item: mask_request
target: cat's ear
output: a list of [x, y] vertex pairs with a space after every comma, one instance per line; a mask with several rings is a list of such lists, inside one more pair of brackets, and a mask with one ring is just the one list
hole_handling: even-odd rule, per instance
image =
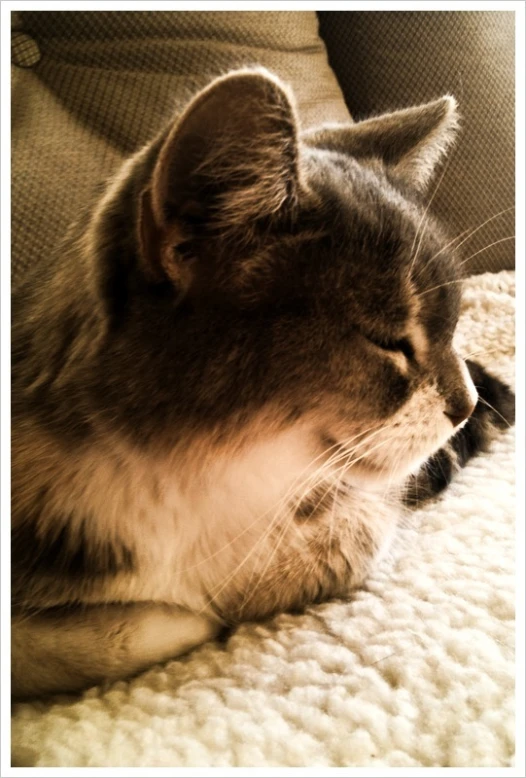
[[361, 160], [381, 160], [394, 176], [413, 189], [422, 192], [426, 189], [433, 177], [437, 166], [455, 140], [458, 127], [457, 101], [450, 95], [433, 102], [368, 119], [352, 125], [327, 125], [304, 132], [301, 138], [307, 145], [340, 152]]
[[299, 185], [297, 124], [293, 102], [288, 90], [279, 80], [263, 69], [238, 71], [218, 79], [194, 98], [180, 119], [171, 129], [161, 147], [148, 185], [142, 194], [140, 209], [140, 242], [143, 255], [151, 269], [156, 273], [163, 272], [184, 286], [189, 283], [188, 256], [197, 261], [219, 238], [222, 245], [239, 246], [249, 243], [258, 225], [264, 220], [267, 226], [277, 221], [296, 204]]

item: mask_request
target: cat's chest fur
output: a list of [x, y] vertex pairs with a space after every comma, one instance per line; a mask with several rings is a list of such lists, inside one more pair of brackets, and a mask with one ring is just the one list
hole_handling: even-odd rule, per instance
[[28, 476], [25, 489], [46, 490], [46, 506], [38, 517], [37, 532], [43, 538], [54, 536], [61, 527], [67, 530], [70, 550], [82, 542], [94, 559], [102, 560], [100, 550], [108, 547], [116, 562], [105, 576], [103, 569], [80, 580], [57, 581], [57, 588], [51, 585], [46, 596], [52, 599], [72, 600], [77, 584], [85, 601], [150, 600], [173, 602], [197, 610], [237, 572], [241, 578], [279, 555], [279, 545], [287, 546], [289, 553], [297, 544], [306, 554], [309, 531], [298, 527], [295, 514], [301, 501], [308, 493], [317, 467], [315, 438], [309, 430], [300, 427], [242, 447], [234, 454], [222, 453], [200, 460], [199, 448], [164, 455], [140, 453], [119, 441], [108, 440], [72, 457], [66, 457], [60, 447], [42, 437], [39, 449], [48, 461], [55, 460], [54, 479], [44, 483], [46, 468], [38, 486]]

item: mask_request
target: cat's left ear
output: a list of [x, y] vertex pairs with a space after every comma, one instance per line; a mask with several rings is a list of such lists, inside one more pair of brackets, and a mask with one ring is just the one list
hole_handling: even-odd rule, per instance
[[438, 165], [453, 143], [459, 126], [456, 100], [450, 95], [433, 102], [368, 119], [352, 125], [325, 125], [302, 133], [302, 139], [308, 146], [340, 152], [367, 163], [368, 160], [380, 160], [394, 177], [416, 191], [424, 192], [432, 179]]
[[284, 84], [264, 69], [234, 71], [219, 78], [195, 97], [179, 120], [167, 134], [158, 154], [149, 184], [142, 194], [139, 218], [140, 248], [147, 267], [158, 277], [169, 276], [180, 289], [188, 289], [194, 282], [208, 285], [243, 277], [241, 261], [246, 253], [246, 247], [256, 242], [259, 224], [267, 231], [286, 221], [295, 207], [301, 189], [298, 156], [297, 122], [292, 97]]

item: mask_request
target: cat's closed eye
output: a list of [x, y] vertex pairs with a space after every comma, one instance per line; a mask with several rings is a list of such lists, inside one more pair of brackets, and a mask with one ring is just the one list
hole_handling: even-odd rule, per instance
[[411, 341], [407, 338], [389, 340], [379, 339], [369, 336], [368, 339], [377, 347], [385, 351], [396, 352], [400, 352], [410, 361], [414, 359], [415, 355], [415, 351]]

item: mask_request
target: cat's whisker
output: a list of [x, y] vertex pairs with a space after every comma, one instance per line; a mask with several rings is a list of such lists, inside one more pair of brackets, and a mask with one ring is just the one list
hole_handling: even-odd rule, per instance
[[476, 350], [467, 354], [461, 354], [461, 358], [465, 361], [474, 357], [496, 353], [502, 354], [502, 348], [498, 348], [496, 349], [482, 349]]
[[378, 443], [370, 448], [361, 455], [351, 459], [347, 464], [348, 469], [350, 470], [358, 463], [367, 457], [374, 452], [391, 444], [393, 439], [396, 439], [396, 437], [392, 439], [382, 440]]
[[[282, 503], [291, 496], [295, 497], [291, 507], [295, 512], [304, 499], [308, 494], [316, 489], [324, 482], [327, 471], [332, 475], [334, 466], [339, 464], [342, 460], [346, 460], [351, 452], [345, 448], [333, 454], [328, 461], [324, 463], [311, 474], [307, 478], [300, 487], [295, 489], [292, 495], [290, 494], [290, 490], [282, 501]], [[330, 486], [326, 492], [322, 495], [318, 503], [320, 502], [330, 489]], [[380, 429], [371, 433], [371, 437], [381, 431]], [[300, 488], [304, 489], [298, 494]], [[343, 444], [339, 444], [341, 449]]]
[[328, 563], [330, 564], [332, 552], [332, 542], [334, 526], [336, 522], [336, 504], [339, 494], [340, 485], [347, 470], [347, 467], [343, 466], [341, 470], [340, 476], [337, 481], [334, 493], [329, 520], [329, 522], [328, 555], [327, 553]]
[[[390, 467], [386, 486], [382, 498], [385, 503], [389, 504], [392, 500], [387, 495], [392, 495], [394, 489], [396, 488], [396, 499], [393, 499], [392, 504], [397, 507], [399, 512], [403, 508], [403, 503], [399, 496], [404, 487], [405, 483], [407, 483], [407, 478], [405, 479], [403, 484], [394, 484], [394, 478], [397, 467], [397, 462], [392, 461]], [[408, 444], [406, 444], [402, 450], [400, 458], [403, 459], [409, 450]]]
[[[412, 274], [420, 249], [424, 233], [425, 220], [431, 205], [439, 189], [454, 153], [453, 152], [447, 159], [437, 183], [425, 208], [417, 228], [410, 253], [411, 255], [411, 261], [409, 269], [409, 277]], [[415, 246], [418, 236], [418, 244], [415, 251]]]
[[[294, 526], [293, 521], [291, 516], [285, 516], [285, 520], [273, 545], [270, 549], [267, 559], [262, 571], [256, 570], [255, 565], [252, 571], [249, 579], [245, 586], [245, 593], [239, 609], [241, 613], [253, 595], [257, 590], [283, 538], [291, 526]], [[278, 515], [272, 521], [269, 531], [265, 532], [263, 540], [267, 539], [274, 528], [282, 517]], [[253, 580], [257, 574], [257, 579], [253, 585]]]
[[492, 405], [486, 400], [487, 399], [482, 398], [479, 393], [478, 401], [485, 405], [492, 410], [495, 414], [501, 418], [508, 428], [512, 428], [513, 425], [509, 423], [509, 421]]
[[[373, 427], [338, 444], [340, 450], [333, 454], [329, 460], [323, 464], [312, 474], [306, 480], [302, 486], [307, 484], [307, 488], [302, 493], [295, 501], [296, 508], [300, 504], [307, 494], [323, 482], [322, 476], [335, 465], [343, 460], [347, 460], [347, 458], [362, 446], [369, 442], [371, 438], [390, 428], [391, 424], [378, 427]], [[361, 441], [351, 449], [347, 448], [348, 444], [357, 438], [369, 434], [369, 437]], [[313, 480], [315, 484], [309, 483], [309, 480]]]
[[512, 236], [507, 236], [493, 242], [474, 253], [464, 259], [459, 263], [459, 267], [461, 267], [469, 261], [480, 254], [492, 247], [501, 243], [511, 240], [515, 240], [515, 235], [510, 235]]
[[[241, 605], [241, 610], [246, 606], [257, 590], [272, 562], [281, 543], [291, 526], [298, 532], [294, 519], [296, 511], [306, 495], [320, 484], [322, 481], [321, 476], [296, 499], [294, 506], [285, 516], [284, 524], [273, 546], [269, 551], [267, 561], [262, 571], [258, 572], [258, 576], [255, 586], [251, 585], [256, 571], [253, 570], [249, 581], [246, 587], [246, 592]], [[276, 520], [283, 518], [278, 512], [272, 523], [272, 527], [265, 534], [265, 539], [269, 534], [271, 530], [275, 525]], [[318, 505], [331, 488], [330, 485], [317, 504]], [[346, 463], [338, 469], [344, 473], [346, 469]], [[326, 469], [325, 465], [318, 469], [321, 474]], [[347, 458], [340, 454], [339, 459], [348, 458], [349, 454], [347, 454]], [[357, 437], [355, 435], [351, 440]], [[300, 532], [300, 537], [303, 538]]]
[[451, 281], [445, 282], [424, 290], [417, 295], [419, 298], [439, 289], [448, 286], [457, 284], [461, 284], [465, 282], [465, 278], [460, 278]]
[[233, 570], [229, 573], [227, 577], [214, 587], [212, 587], [207, 600], [203, 608], [199, 611], [200, 615], [204, 614], [209, 607], [215, 602], [220, 595], [253, 555], [259, 546], [269, 535], [279, 521], [280, 515], [276, 514], [265, 531], [255, 542], [244, 557]]
[[514, 205], [495, 214], [473, 229], [470, 227], [459, 234], [445, 245], [435, 254], [430, 258], [429, 262], [431, 262], [451, 246], [460, 238], [466, 235], [466, 237], [460, 243], [455, 246], [455, 250], [458, 249], [474, 235], [487, 224], [504, 214], [512, 210], [516, 207]]
[[245, 595], [241, 604], [241, 612], [248, 603], [259, 587], [264, 578], [266, 573], [269, 568], [282, 541], [290, 527], [296, 525], [292, 514], [285, 518], [284, 524], [274, 545], [270, 550], [266, 563], [262, 570], [258, 572], [257, 580], [252, 587], [252, 581], [255, 570], [253, 570], [251, 578], [246, 588]]

